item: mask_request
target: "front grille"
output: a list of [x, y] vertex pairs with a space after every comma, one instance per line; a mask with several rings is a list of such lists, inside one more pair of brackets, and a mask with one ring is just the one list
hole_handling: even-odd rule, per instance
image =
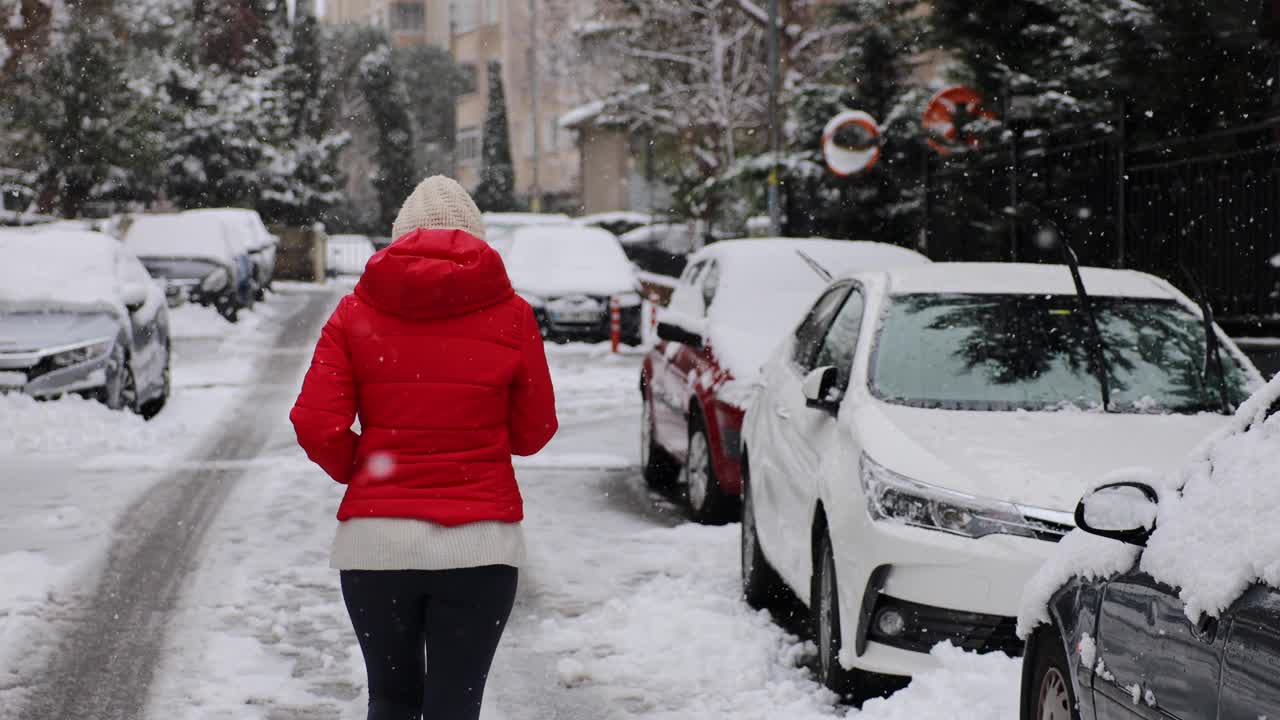
[[[954, 610], [914, 603], [880, 593], [877, 598], [874, 612], [870, 615], [869, 640], [916, 652], [928, 652], [939, 643], [948, 641], [963, 649], [982, 653], [1000, 651], [1013, 656], [1022, 655], [1023, 643], [1016, 636], [1016, 618]], [[905, 619], [905, 631], [897, 636], [888, 636], [880, 631], [877, 621], [885, 610], [897, 610]]]

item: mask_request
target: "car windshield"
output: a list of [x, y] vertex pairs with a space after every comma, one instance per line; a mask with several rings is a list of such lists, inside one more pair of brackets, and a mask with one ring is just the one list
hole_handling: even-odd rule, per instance
[[[1101, 385], [1091, 368], [1087, 324], [1075, 296], [909, 294], [892, 297], [881, 325], [870, 381], [873, 394], [887, 402], [924, 407], [971, 410], [1095, 409], [1101, 407]], [[1113, 411], [1132, 413], [1189, 413], [1221, 410], [1217, 371], [1204, 375], [1206, 351], [1202, 319], [1173, 300], [1100, 297], [1093, 300], [1104, 344]], [[1225, 346], [1221, 350], [1229, 401], [1235, 406], [1247, 397], [1248, 376]]]

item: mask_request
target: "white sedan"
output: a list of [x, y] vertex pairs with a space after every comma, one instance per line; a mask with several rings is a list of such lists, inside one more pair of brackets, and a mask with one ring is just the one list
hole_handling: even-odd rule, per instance
[[975, 651], [1020, 650], [1013, 627], [1023, 586], [1072, 524], [1070, 511], [1090, 482], [1123, 467], [1171, 468], [1180, 458], [1171, 448], [1190, 449], [1229, 420], [1228, 412], [1262, 379], [1247, 359], [1219, 330], [1206, 348], [1205, 324], [1195, 304], [1166, 282], [1135, 272], [1085, 268], [1082, 272], [1093, 310], [1087, 313], [1065, 266], [941, 263], [848, 277], [830, 286], [765, 368], [763, 390], [748, 412], [744, 431], [742, 552], [744, 593], [755, 606], [768, 604], [784, 586], [811, 608], [818, 636], [820, 678], [830, 689], [857, 696], [875, 694], [880, 675], [909, 676], [934, 666], [929, 650], [944, 640]]

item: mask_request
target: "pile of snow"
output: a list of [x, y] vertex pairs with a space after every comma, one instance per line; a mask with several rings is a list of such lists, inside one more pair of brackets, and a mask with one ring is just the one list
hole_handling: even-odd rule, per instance
[[1156, 514], [1156, 527], [1144, 551], [1076, 530], [1064, 537], [1055, 556], [1041, 568], [1025, 590], [1019, 621], [1019, 634], [1026, 637], [1037, 625], [1048, 620], [1046, 607], [1054, 592], [1075, 576], [1086, 580], [1109, 577], [1130, 570], [1141, 552], [1140, 569], [1156, 580], [1178, 589], [1188, 617], [1196, 622], [1203, 614], [1218, 616], [1250, 586], [1260, 582], [1280, 589], [1280, 526], [1275, 522], [1274, 509], [1280, 506], [1280, 414], [1266, 418], [1266, 412], [1280, 397], [1280, 378], [1274, 379], [1241, 406], [1230, 423], [1207, 440], [1178, 472], [1161, 476], [1148, 470], [1126, 470], [1107, 477], [1100, 484], [1125, 481], [1146, 483], [1156, 489], [1160, 499]]
[[50, 311], [107, 312], [126, 319], [128, 314], [118, 294], [117, 263], [121, 249], [118, 243], [108, 236], [91, 232], [56, 230], [43, 231], [3, 230], [0, 234], [0, 311]]
[[513, 285], [518, 291], [548, 297], [571, 294], [608, 295], [636, 291], [637, 281], [633, 269], [616, 238], [609, 232], [598, 228], [566, 225], [525, 227], [516, 231], [503, 257]]
[[73, 395], [54, 401], [39, 401], [19, 393], [0, 394], [0, 457], [19, 455], [87, 454], [155, 447], [160, 434], [155, 426], [149, 424], [133, 413], [112, 411], [100, 403]]
[[222, 223], [194, 215], [182, 214], [136, 216], [130, 225], [124, 239], [126, 246], [140, 258], [181, 258], [209, 260], [224, 265], [234, 267], [238, 256], [245, 252], [227, 231]]

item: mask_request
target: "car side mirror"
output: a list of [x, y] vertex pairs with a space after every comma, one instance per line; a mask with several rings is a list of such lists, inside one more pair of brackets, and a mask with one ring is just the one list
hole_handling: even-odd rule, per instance
[[695, 349], [702, 349], [705, 341], [701, 335], [676, 324], [659, 321], [657, 328], [657, 334], [660, 339], [666, 341], [680, 343]]
[[1155, 528], [1158, 496], [1155, 490], [1148, 485], [1134, 482], [1118, 482], [1101, 486], [1091, 491], [1082, 498], [1075, 511], [1075, 524], [1087, 533], [1119, 541], [1127, 544], [1144, 547]]
[[129, 312], [135, 312], [144, 306], [149, 296], [149, 290], [146, 286], [139, 283], [126, 283], [121, 287], [120, 292], [121, 300]]
[[824, 366], [815, 369], [806, 376], [802, 386], [802, 391], [808, 407], [825, 411], [833, 415], [838, 413], [840, 401], [840, 393], [837, 387], [838, 372], [835, 366]]

